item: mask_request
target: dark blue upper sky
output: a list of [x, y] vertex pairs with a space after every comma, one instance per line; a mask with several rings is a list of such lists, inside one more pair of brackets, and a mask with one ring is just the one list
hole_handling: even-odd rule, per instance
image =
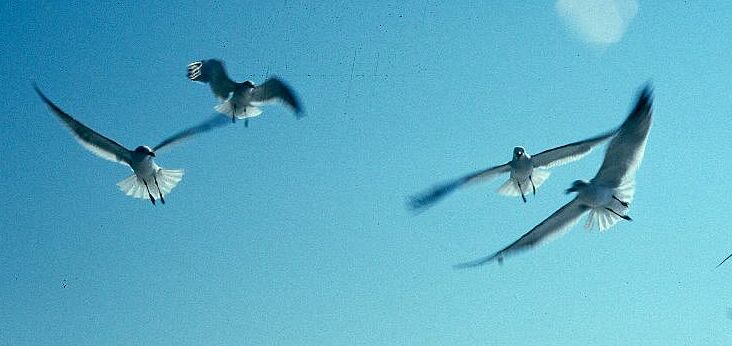
[[[411, 344], [431, 345], [505, 344], [729, 344], [732, 327], [730, 281], [732, 265], [713, 267], [732, 251], [726, 183], [732, 165], [721, 156], [728, 152], [732, 122], [729, 5], [684, 1], [593, 1], [561, 0], [556, 3], [395, 1], [317, 2], [277, 1], [179, 3], [162, 1], [139, 5], [123, 2], [71, 4], [0, 2], [0, 97], [4, 106], [0, 148], [0, 341], [1, 345], [190, 344], [238, 345]], [[576, 179], [590, 179], [600, 166], [604, 147], [575, 163], [553, 169], [552, 176], [527, 203], [494, 194], [504, 178], [461, 190], [418, 217], [405, 210], [406, 197], [445, 180], [510, 160], [512, 147], [522, 144], [530, 154], [601, 133], [621, 124], [640, 89], [650, 79], [656, 90], [654, 121], [630, 213], [633, 218], [601, 233], [579, 227], [550, 244], [474, 270], [455, 271], [451, 265], [495, 252], [523, 234], [572, 198], [562, 192]], [[127, 168], [97, 158], [78, 145], [32, 90], [32, 80], [67, 113], [126, 146], [150, 145], [211, 115], [216, 101], [206, 86], [186, 80], [186, 64], [204, 58], [224, 59], [232, 79], [260, 82], [276, 74], [297, 90], [308, 115], [297, 121], [285, 107], [270, 106], [246, 128], [238, 122], [158, 154], [157, 163], [166, 168], [186, 170], [184, 178], [162, 206], [125, 196], [114, 184], [131, 174]]]

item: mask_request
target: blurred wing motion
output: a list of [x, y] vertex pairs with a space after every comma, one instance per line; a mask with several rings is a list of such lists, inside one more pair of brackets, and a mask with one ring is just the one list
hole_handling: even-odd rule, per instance
[[215, 59], [210, 59], [206, 60], [196, 61], [189, 64], [187, 75], [190, 80], [203, 83], [207, 83], [216, 97], [223, 101], [227, 100], [236, 87], [236, 83], [229, 78], [227, 74], [222, 61]]
[[253, 92], [251, 101], [252, 105], [257, 106], [264, 104], [278, 101], [282, 102], [293, 110], [298, 118], [302, 117], [303, 109], [296, 95], [290, 87], [282, 81], [276, 78], [270, 78], [261, 85], [256, 87]]
[[210, 131], [210, 130], [229, 124], [229, 120], [218, 115], [215, 115], [199, 124], [179, 132], [164, 140], [153, 148], [154, 153], [155, 152], [161, 149], [167, 148], [185, 141], [198, 134]]
[[98, 133], [75, 119], [63, 111], [45, 96], [35, 84], [33, 86], [35, 90], [42, 99], [67, 128], [69, 128], [76, 139], [81, 145], [94, 154], [104, 159], [120, 163], [129, 165], [131, 161], [131, 152], [116, 142]]
[[531, 158], [533, 166], [537, 168], [549, 168], [558, 166], [581, 159], [582, 158], [590, 153], [594, 147], [602, 143], [612, 137], [617, 133], [617, 129], [604, 134], [585, 140], [572, 143], [544, 151], [535, 155]]
[[502, 173], [510, 172], [510, 167], [509, 163], [501, 165], [497, 166], [473, 173], [455, 180], [435, 186], [430, 190], [424, 193], [411, 198], [408, 204], [411, 209], [417, 211], [423, 210], [433, 205], [446, 196], [462, 186], [467, 184], [480, 182], [489, 180]]
[[[629, 203], [632, 198], [634, 190], [634, 177], [643, 156], [652, 120], [652, 89], [647, 85], [641, 92], [634, 108], [620, 127], [608, 146], [602, 166], [595, 177], [590, 181], [589, 185], [594, 185], [597, 190], [610, 190], [614, 198]], [[455, 265], [456, 269], [479, 266], [496, 259], [500, 262], [505, 256], [538, 245], [558, 236], [576, 224], [584, 213], [592, 208], [580, 201], [583, 191], [579, 191], [579, 195], [509, 246], [490, 256], [471, 262]], [[591, 227], [593, 214], [604, 215], [604, 223], [600, 225], [601, 230], [612, 226], [620, 217], [607, 217], [610, 213], [604, 212], [597, 214], [604, 206], [594, 206], [587, 225]]]
[[640, 94], [633, 110], [621, 126], [617, 135], [613, 138], [608, 146], [603, 163], [596, 176], [592, 179], [593, 183], [597, 182], [607, 186], [622, 188], [632, 187], [637, 170], [644, 155], [645, 148], [652, 120], [652, 106], [653, 98], [651, 86], [647, 85]]
[[457, 269], [467, 268], [479, 266], [487, 263], [495, 259], [501, 262], [505, 256], [517, 252], [528, 249], [547, 242], [562, 235], [578, 222], [580, 218], [589, 208], [583, 205], [575, 198], [554, 213], [516, 241], [508, 246], [492, 255], [473, 261], [460, 264], [453, 266]]

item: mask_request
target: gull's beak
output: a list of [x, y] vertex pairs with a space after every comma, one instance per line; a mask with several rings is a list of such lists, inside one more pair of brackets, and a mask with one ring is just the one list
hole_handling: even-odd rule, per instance
[[150, 152], [149, 155], [152, 157], [156, 157], [156, 154], [154, 152]]

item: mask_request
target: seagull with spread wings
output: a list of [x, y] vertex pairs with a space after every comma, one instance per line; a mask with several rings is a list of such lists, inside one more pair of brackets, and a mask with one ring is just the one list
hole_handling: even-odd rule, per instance
[[222, 61], [215, 59], [209, 59], [189, 63], [187, 75], [190, 80], [209, 84], [213, 93], [222, 103], [215, 106], [215, 110], [231, 118], [233, 123], [237, 119], [245, 119], [245, 126], [248, 126], [248, 118], [256, 117], [262, 113], [260, 106], [278, 101], [283, 103], [294, 111], [298, 119], [304, 116], [302, 106], [293, 90], [284, 82], [274, 77], [267, 80], [257, 87], [252, 81], [235, 82], [229, 78]]
[[153, 160], [157, 151], [183, 141], [194, 135], [227, 124], [226, 120], [218, 115], [198, 125], [180, 132], [166, 139], [152, 149], [147, 146], [139, 146], [133, 150], [127, 149], [121, 145], [86, 126], [62, 110], [43, 94], [35, 84], [34, 89], [51, 110], [72, 133], [76, 140], [89, 151], [101, 158], [129, 166], [133, 170], [134, 174], [116, 184], [127, 195], [136, 198], [143, 198], [148, 197], [154, 206], [158, 198], [164, 205], [165, 201], [164, 196], [170, 193], [182, 178], [184, 171], [180, 170], [165, 169], [158, 166]]
[[602, 165], [595, 177], [588, 182], [579, 180], [575, 181], [566, 193], [577, 192], [576, 197], [510, 245], [492, 255], [474, 261], [456, 265], [457, 268], [462, 268], [479, 266], [494, 260], [502, 261], [505, 256], [537, 246], [563, 234], [576, 224], [584, 213], [590, 212], [584, 227], [591, 230], [595, 223], [601, 231], [606, 230], [622, 219], [631, 221], [627, 213], [635, 191], [635, 175], [643, 158], [652, 120], [652, 106], [653, 98], [651, 86], [647, 85], [641, 92], [634, 108], [609, 144]]
[[512, 160], [504, 164], [478, 171], [448, 182], [440, 184], [423, 193], [411, 198], [408, 203], [411, 210], [420, 211], [426, 209], [461, 187], [490, 180], [501, 174], [510, 173], [509, 179], [498, 189], [498, 193], [505, 196], [521, 196], [523, 202], [527, 202], [526, 195], [530, 189], [535, 196], [537, 190], [548, 178], [550, 173], [547, 169], [578, 160], [590, 153], [595, 146], [599, 145], [616, 134], [618, 130], [614, 130], [595, 137], [549, 149], [532, 156], [527, 153], [523, 147], [514, 147]]

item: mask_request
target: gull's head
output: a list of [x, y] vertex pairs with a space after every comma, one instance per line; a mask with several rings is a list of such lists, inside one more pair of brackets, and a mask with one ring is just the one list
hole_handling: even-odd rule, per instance
[[139, 146], [133, 151], [136, 153], [149, 156], [154, 157], [156, 156], [152, 149], [150, 147], [146, 146]]
[[255, 86], [256, 85], [252, 82], [248, 80], [247, 80], [242, 83], [244, 87], [250, 88], [254, 88]]
[[516, 147], [513, 149], [513, 153], [514, 159], [519, 159], [524, 157], [525, 155], [525, 149], [522, 147]]
[[581, 180], [577, 180], [573, 182], [571, 187], [566, 190], [565, 193], [568, 194], [574, 192], [578, 192], [589, 184], [589, 183], [586, 182]]

